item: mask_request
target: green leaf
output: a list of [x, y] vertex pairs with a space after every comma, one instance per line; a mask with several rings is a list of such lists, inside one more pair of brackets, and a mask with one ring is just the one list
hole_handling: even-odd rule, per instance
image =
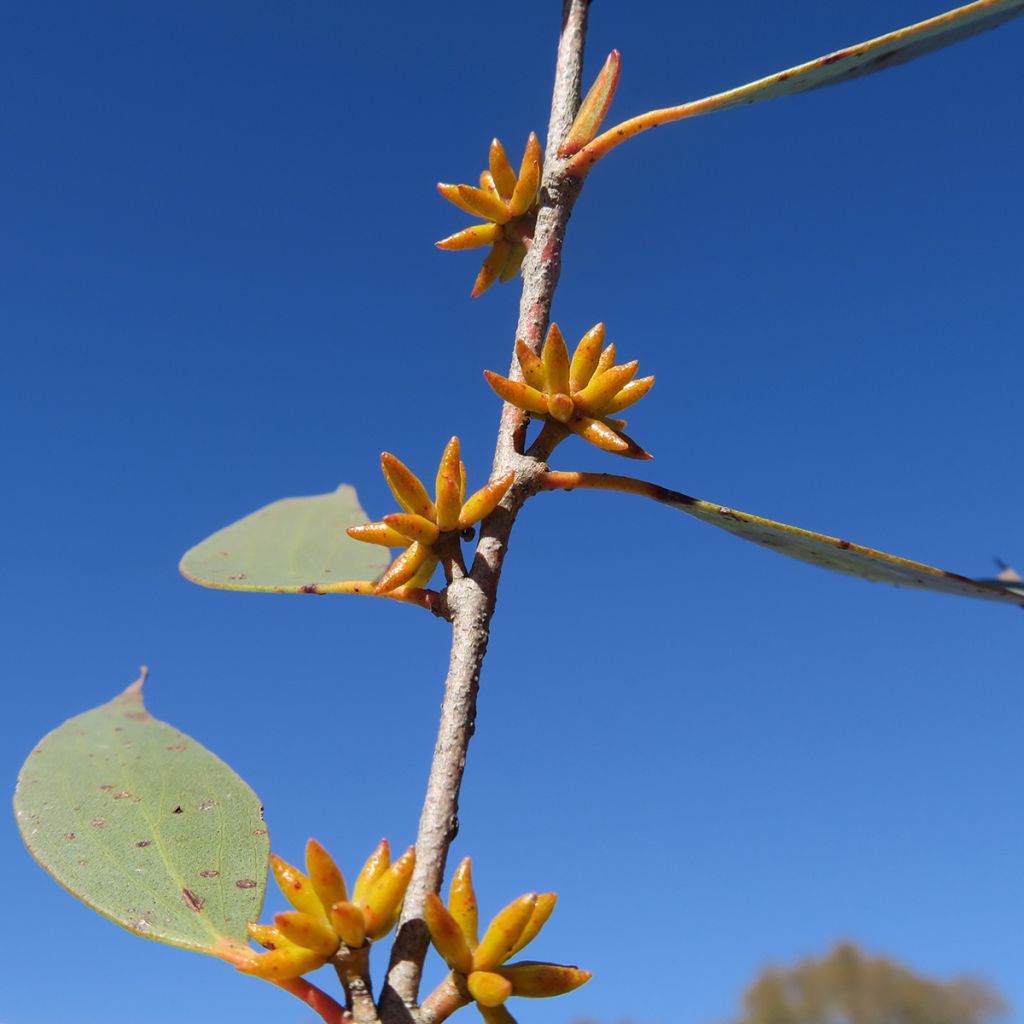
[[740, 87], [678, 107], [679, 116], [674, 120], [806, 91], [864, 76], [911, 60], [997, 26], [1024, 13], [1024, 0], [979, 0], [924, 21], [792, 67]]
[[919, 23], [834, 52], [732, 89], [680, 105], [647, 112], [620, 123], [592, 140], [571, 159], [566, 169], [570, 175], [583, 176], [601, 158], [624, 141], [652, 128], [692, 117], [810, 90], [850, 80], [906, 62], [997, 26], [1024, 13], [1024, 0], [978, 0]]
[[698, 519], [752, 542], [793, 558], [867, 580], [967, 597], [1024, 605], [1024, 584], [1010, 576], [989, 580], [973, 579], [869, 548], [844, 540], [776, 522], [649, 484], [649, 496]]
[[62, 886], [98, 912], [140, 936], [229, 959], [247, 945], [246, 923], [259, 915], [267, 881], [269, 841], [258, 797], [228, 766], [189, 737], [149, 715], [141, 699], [143, 676], [114, 700], [66, 722], [42, 740], [21, 769], [14, 804], [19, 827], [31, 854]]
[[1024, 0], [981, 0], [919, 23], [835, 52], [696, 103], [707, 105], [696, 113], [704, 113], [805, 91], [867, 75], [911, 60], [997, 26], [1024, 13]]
[[188, 580], [212, 588], [251, 592], [312, 593], [352, 592], [346, 583], [377, 580], [391, 562], [389, 549], [357, 541], [346, 535], [345, 528], [369, 521], [352, 487], [343, 484], [330, 494], [282, 499], [264, 507], [212, 535], [186, 553], [179, 568]]

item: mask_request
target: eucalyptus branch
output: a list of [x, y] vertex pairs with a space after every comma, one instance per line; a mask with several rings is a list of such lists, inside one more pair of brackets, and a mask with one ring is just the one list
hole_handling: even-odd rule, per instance
[[[440, 725], [416, 842], [416, 866], [407, 894], [380, 1007], [383, 1024], [398, 1024], [416, 1018], [414, 1009], [429, 938], [422, 916], [427, 894], [440, 888], [448, 850], [458, 831], [458, 799], [469, 743], [474, 727], [479, 679], [487, 645], [502, 564], [516, 516], [524, 501], [536, 491], [545, 466], [538, 453], [523, 455], [525, 423], [521, 410], [507, 404], [502, 407], [491, 480], [513, 470], [517, 477], [501, 503], [483, 523], [472, 569], [467, 577], [453, 579], [446, 592], [447, 612], [453, 627], [451, 652]], [[533, 243], [523, 265], [523, 287], [516, 335], [537, 351], [549, 323], [552, 303], [561, 268], [561, 250], [570, 214], [582, 182], [566, 175], [557, 152], [579, 109], [585, 32], [589, 0], [565, 0], [539, 208]], [[513, 355], [511, 374], [518, 374], [518, 366]]]

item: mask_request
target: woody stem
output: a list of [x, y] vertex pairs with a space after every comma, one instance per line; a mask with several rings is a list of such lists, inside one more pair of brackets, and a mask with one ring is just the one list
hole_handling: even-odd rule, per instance
[[[515, 481], [493, 513], [482, 524], [475, 560], [467, 577], [452, 580], [445, 595], [453, 630], [451, 652], [440, 725], [416, 842], [416, 866], [407, 893], [379, 1009], [382, 1024], [427, 1024], [415, 1006], [429, 937], [422, 916], [426, 895], [440, 888], [448, 850], [457, 832], [458, 797], [476, 714], [477, 693], [502, 564], [515, 518], [524, 501], [537, 490], [545, 463], [523, 453], [524, 414], [506, 403], [502, 408], [491, 480], [514, 470]], [[523, 265], [523, 287], [516, 335], [537, 351], [548, 327], [554, 293], [560, 275], [562, 245], [569, 217], [582, 183], [564, 174], [566, 162], [556, 156], [579, 107], [584, 41], [589, 0], [565, 0], [535, 237]], [[510, 378], [522, 379], [514, 357]]]

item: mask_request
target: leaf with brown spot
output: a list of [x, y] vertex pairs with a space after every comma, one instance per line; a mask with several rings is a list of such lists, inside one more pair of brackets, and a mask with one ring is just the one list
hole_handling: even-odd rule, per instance
[[14, 801], [19, 827], [31, 854], [62, 886], [100, 913], [137, 934], [196, 951], [224, 955], [247, 946], [246, 923], [259, 917], [267, 876], [269, 845], [257, 795], [225, 764], [193, 740], [148, 714], [142, 704], [141, 680], [112, 701], [70, 720], [44, 738], [22, 768]]

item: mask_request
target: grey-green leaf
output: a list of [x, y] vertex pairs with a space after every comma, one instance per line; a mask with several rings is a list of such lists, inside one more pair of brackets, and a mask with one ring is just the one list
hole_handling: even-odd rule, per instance
[[776, 522], [649, 484], [651, 497], [707, 523], [782, 554], [832, 570], [872, 581], [1024, 606], [1024, 584], [1011, 578], [988, 580], [973, 579], [859, 545], [852, 542]]
[[226, 764], [185, 734], [149, 715], [141, 697], [143, 677], [112, 701], [69, 720], [42, 740], [21, 769], [14, 802], [18, 825], [31, 854], [63, 887], [100, 913], [140, 936], [231, 959], [247, 947], [246, 922], [258, 919], [267, 881], [269, 840], [258, 797]]
[[194, 583], [213, 588], [253, 592], [300, 593], [354, 592], [360, 581], [370, 582], [378, 578], [391, 562], [389, 549], [357, 541], [346, 535], [346, 528], [368, 522], [353, 487], [344, 484], [330, 494], [280, 499], [213, 534], [187, 552], [180, 565], [181, 572]]
[[924, 21], [826, 55], [717, 95], [688, 104], [694, 114], [703, 114], [814, 89], [864, 76], [914, 59], [995, 27], [1024, 13], [1024, 0], [979, 0]]

